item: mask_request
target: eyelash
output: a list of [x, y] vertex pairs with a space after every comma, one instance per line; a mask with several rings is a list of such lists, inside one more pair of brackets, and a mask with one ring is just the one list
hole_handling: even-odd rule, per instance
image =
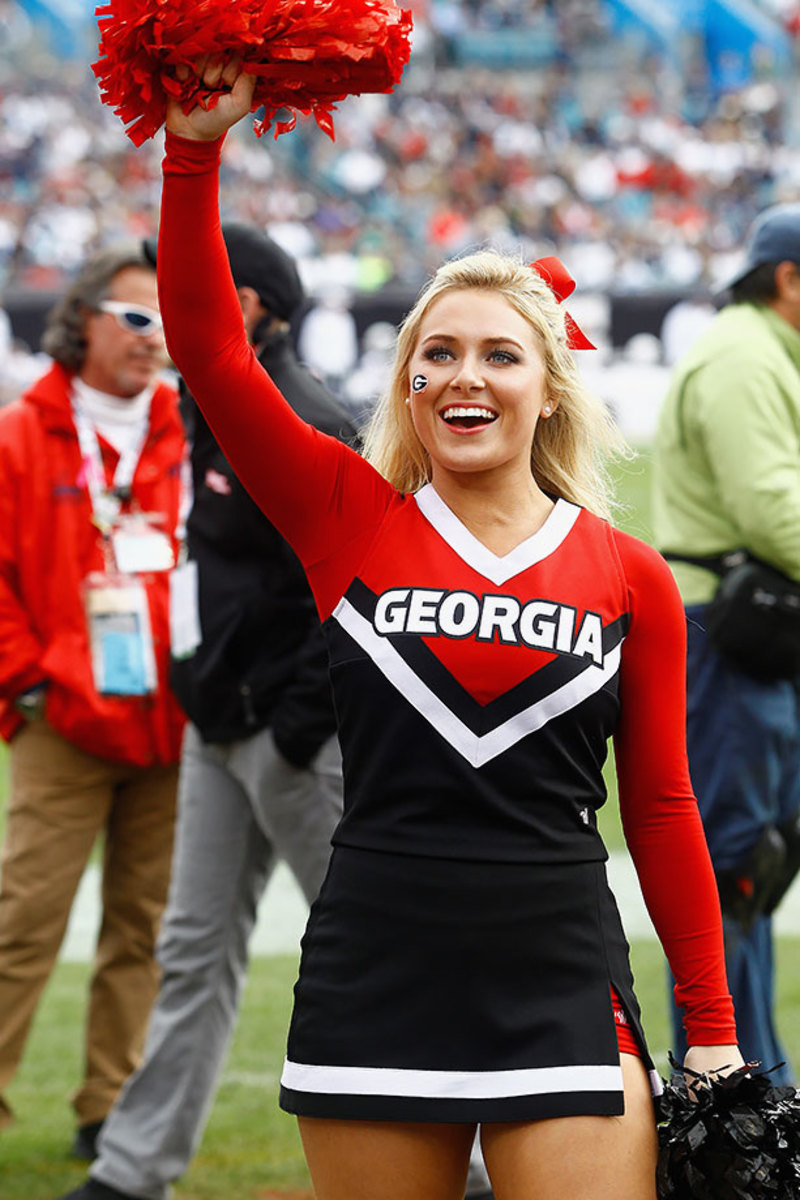
[[[423, 357], [427, 360], [435, 362], [440, 362], [447, 358], [454, 358], [453, 352], [448, 347], [438, 347], [434, 346], [426, 349], [423, 353]], [[489, 354], [489, 360], [496, 359], [503, 363], [515, 363], [519, 362], [518, 357], [509, 351], [501, 349], [493, 349]]]

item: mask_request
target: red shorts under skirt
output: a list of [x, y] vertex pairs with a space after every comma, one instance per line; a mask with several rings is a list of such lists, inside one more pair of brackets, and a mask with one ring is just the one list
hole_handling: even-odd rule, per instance
[[610, 991], [618, 1044], [620, 1053], [626, 1053], [642, 1058], [641, 1049], [635, 1037], [624, 1008], [612, 985]]

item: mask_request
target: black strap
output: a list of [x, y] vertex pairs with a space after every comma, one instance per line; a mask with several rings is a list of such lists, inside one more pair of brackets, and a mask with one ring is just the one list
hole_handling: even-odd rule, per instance
[[675, 551], [662, 551], [662, 556], [668, 561], [682, 562], [705, 569], [721, 577], [725, 575], [735, 568], [752, 559], [751, 555], [744, 548], [727, 551], [715, 556], [696, 556], [685, 554]]

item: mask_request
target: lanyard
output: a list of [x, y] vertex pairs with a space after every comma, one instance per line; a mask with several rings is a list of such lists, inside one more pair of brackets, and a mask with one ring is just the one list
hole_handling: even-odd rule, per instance
[[141, 421], [135, 440], [121, 452], [110, 489], [107, 485], [98, 436], [95, 428], [75, 397], [72, 396], [72, 413], [78, 437], [82, 461], [82, 473], [91, 501], [94, 522], [105, 537], [109, 535], [120, 512], [122, 497], [129, 493], [138, 463], [147, 437], [149, 426], [149, 412]]

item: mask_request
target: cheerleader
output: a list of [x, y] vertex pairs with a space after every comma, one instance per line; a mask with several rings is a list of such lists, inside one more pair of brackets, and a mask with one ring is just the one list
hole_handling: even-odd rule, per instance
[[671, 966], [690, 1044], [685, 1065], [704, 1073], [741, 1066], [725, 973], [718, 896], [685, 760], [684, 620], [670, 571], [653, 549], [612, 527], [599, 453], [614, 440], [605, 417], [581, 385], [571, 350], [588, 344], [560, 303], [574, 285], [556, 259], [530, 264], [485, 251], [443, 265], [401, 328], [391, 380], [367, 432], [365, 458], [304, 424], [286, 404], [248, 347], [218, 223], [218, 167], [224, 134], [251, 109], [254, 81], [235, 60], [198, 60], [196, 103], [168, 105], [159, 265], [162, 316], [172, 357], [247, 489], [295, 549], [307, 572], [327, 638], [344, 761], [345, 805], [325, 883], [308, 921], [281, 1086], [281, 1106], [296, 1115], [318, 1200], [461, 1200], [476, 1126], [496, 1200], [654, 1200], [657, 1144], [653, 1097], [660, 1085], [644, 1037], [620, 918], [607, 879], [596, 813], [606, 799], [601, 767], [613, 740], [624, 830], [650, 913]]

